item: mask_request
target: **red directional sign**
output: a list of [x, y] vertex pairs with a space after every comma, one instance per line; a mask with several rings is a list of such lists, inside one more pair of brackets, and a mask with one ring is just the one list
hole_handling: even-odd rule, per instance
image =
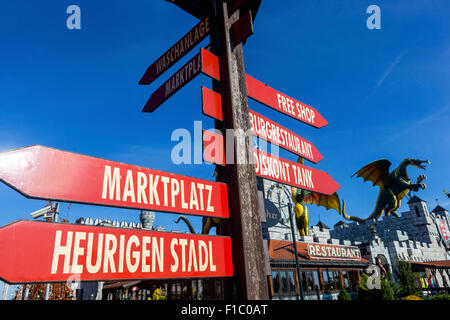
[[20, 221], [0, 228], [0, 278], [10, 283], [76, 281], [140, 279], [211, 277], [224, 277], [233, 275], [233, 270], [230, 238], [226, 237], [210, 236], [114, 228], [32, 221]]
[[255, 149], [254, 153], [255, 171], [257, 176], [289, 185], [319, 193], [330, 195], [336, 192], [341, 187], [325, 172], [315, 169], [287, 160], [280, 158], [259, 150]]
[[289, 116], [306, 123], [317, 128], [320, 128], [327, 125], [328, 123], [320, 114], [317, 110], [290, 97], [272, 88], [250, 76], [246, 74], [247, 88], [248, 96], [263, 104]]
[[203, 130], [203, 159], [204, 161], [212, 164], [216, 164], [224, 166], [226, 165], [224, 142], [224, 138], [223, 135], [207, 130]]
[[179, 60], [199, 43], [209, 35], [209, 17], [206, 17], [201, 21], [182, 38], [151, 65], [150, 65], [138, 84], [149, 84], [157, 78]]
[[220, 94], [216, 92], [205, 87], [202, 87], [202, 108], [203, 114], [207, 115], [213, 118], [218, 120], [223, 121], [222, 100], [222, 98]]
[[217, 80], [220, 80], [219, 65], [218, 57], [206, 50], [202, 48], [199, 54], [198, 54], [181, 68], [152, 94], [143, 109], [142, 112], [152, 112], [157, 108], [165, 101], [198, 75], [203, 73]]
[[251, 127], [253, 134], [265, 140], [275, 144], [304, 158], [314, 163], [316, 163], [323, 159], [323, 157], [319, 152], [315, 146], [308, 141], [302, 138], [293, 132], [264, 117], [249, 109]]
[[27, 197], [32, 198], [120, 207], [135, 209], [182, 213], [196, 215], [221, 217], [225, 218], [229, 217], [228, 205], [227, 186], [223, 184], [121, 163], [68, 152], [41, 146], [32, 146], [26, 148], [0, 153], [0, 180], [12, 187]]

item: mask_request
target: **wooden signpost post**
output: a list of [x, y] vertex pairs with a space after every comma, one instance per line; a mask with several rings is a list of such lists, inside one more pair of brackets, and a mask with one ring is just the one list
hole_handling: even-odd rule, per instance
[[[259, 203], [258, 199], [257, 176], [319, 193], [332, 194], [340, 187], [327, 173], [254, 149], [251, 134], [236, 144], [233, 137], [224, 134], [228, 130], [251, 133], [314, 163], [319, 162], [323, 157], [313, 144], [273, 121], [249, 109], [248, 97], [295, 119], [317, 128], [329, 124], [317, 110], [268, 86], [245, 73], [242, 44], [254, 33], [253, 25], [261, 0], [169, 0], [197, 18], [201, 21], [147, 69], [138, 84], [148, 85], [166, 71], [210, 34], [210, 49], [203, 49], [154, 91], [143, 108], [143, 112], [152, 112], [199, 74], [203, 73], [212, 78], [212, 90], [202, 86], [202, 112], [215, 119], [215, 129], [222, 133], [203, 130], [203, 161], [216, 164], [216, 182], [204, 180], [87, 156], [40, 146], [36, 146], [0, 153], [0, 180], [29, 198], [196, 215], [222, 218], [216, 233], [222, 236], [197, 235], [26, 221], [22, 221], [0, 228], [0, 277], [12, 283], [63, 281], [70, 275], [77, 274], [80, 280], [98, 280], [227, 277], [224, 281], [225, 297], [252, 300], [269, 299], [266, 266], [267, 255], [263, 243]], [[226, 162], [225, 145], [233, 145], [234, 158], [231, 164]], [[239, 163], [237, 156], [248, 153], [254, 162]]]

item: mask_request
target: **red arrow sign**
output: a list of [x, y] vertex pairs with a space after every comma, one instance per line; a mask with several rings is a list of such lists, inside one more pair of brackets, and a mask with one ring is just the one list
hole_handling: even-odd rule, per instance
[[152, 64], [148, 68], [138, 84], [149, 84], [157, 78], [179, 60], [205, 38], [206, 38], [209, 33], [209, 17], [206, 17], [201, 21], [173, 46]]
[[323, 159], [323, 157], [319, 152], [315, 146], [308, 141], [302, 138], [291, 131], [266, 118], [251, 110], [249, 110], [251, 127], [253, 134], [261, 138], [277, 145], [306, 159], [316, 163]]
[[10, 283], [99, 280], [146, 279], [198, 277], [224, 277], [233, 275], [230, 237], [222, 237], [184, 234], [78, 225], [31, 221], [20, 221], [0, 228], [0, 277]]
[[330, 195], [336, 192], [341, 187], [325, 172], [315, 169], [271, 155], [260, 150], [254, 149], [254, 155], [255, 169], [256, 175], [264, 178], [300, 188], [324, 194]]
[[327, 125], [328, 123], [320, 114], [317, 110], [290, 97], [272, 88], [250, 76], [246, 74], [247, 88], [248, 96], [263, 104], [289, 116], [315, 127], [320, 128]]
[[219, 65], [218, 57], [206, 50], [202, 48], [199, 54], [198, 54], [180, 69], [168, 80], [155, 91], [150, 97], [142, 111], [145, 112], [152, 112], [157, 108], [165, 101], [198, 75], [203, 73], [217, 80], [220, 80]]
[[229, 217], [228, 207], [227, 188], [225, 184], [198, 179], [97, 158], [40, 146], [33, 146], [22, 149], [0, 153], [0, 180], [12, 187], [27, 197], [32, 198], [81, 203], [137, 209], [173, 212], [204, 216]]

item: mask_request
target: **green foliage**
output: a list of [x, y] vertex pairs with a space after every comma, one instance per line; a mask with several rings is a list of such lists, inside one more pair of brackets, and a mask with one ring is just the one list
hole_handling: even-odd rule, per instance
[[341, 289], [338, 296], [338, 300], [351, 300], [351, 296], [350, 295], [346, 290], [345, 288], [341, 288]]
[[396, 273], [398, 278], [399, 290], [399, 296], [402, 297], [411, 296], [413, 295], [421, 297], [422, 295], [422, 291], [418, 284], [419, 282], [419, 275], [417, 272], [413, 272], [409, 263], [399, 260], [397, 264], [397, 268]]
[[450, 300], [450, 295], [448, 294], [437, 294], [439, 295], [428, 297], [426, 297], [425, 300], [440, 301], [446, 301]]
[[368, 275], [362, 272], [360, 281], [358, 284], [358, 300], [397, 300], [396, 290], [396, 286], [390, 281], [386, 279], [382, 279], [380, 282], [380, 289], [368, 289], [367, 285], [368, 279]]
[[388, 280], [382, 279], [381, 282], [381, 294], [382, 300], [396, 300], [396, 296], [394, 288], [394, 284]]

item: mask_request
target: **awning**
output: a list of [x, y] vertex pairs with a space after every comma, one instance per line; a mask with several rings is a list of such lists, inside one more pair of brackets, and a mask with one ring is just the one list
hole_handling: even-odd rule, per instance
[[412, 261], [406, 261], [411, 264], [412, 268], [412, 271], [416, 272], [423, 271], [427, 268], [432, 269], [450, 269], [450, 260], [441, 260], [437, 261], [422, 262]]
[[106, 283], [103, 287], [103, 291], [104, 290], [119, 288], [127, 288], [135, 285], [141, 282], [142, 281], [122, 281], [118, 282], [115, 282], [107, 284]]

